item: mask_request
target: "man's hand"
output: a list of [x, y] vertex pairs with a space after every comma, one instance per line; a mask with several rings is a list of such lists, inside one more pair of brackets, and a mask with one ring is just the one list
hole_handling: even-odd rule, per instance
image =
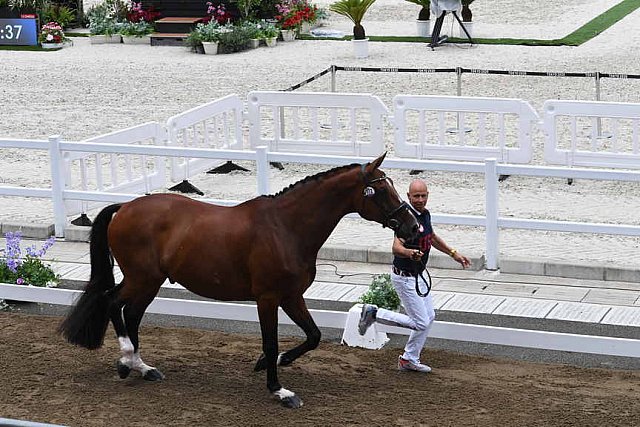
[[415, 250], [411, 250], [411, 253], [409, 257], [411, 259], [414, 261], [420, 261], [423, 255], [423, 253], [419, 250], [413, 249]]
[[466, 268], [471, 266], [471, 261], [465, 256], [457, 252], [453, 254], [453, 259], [462, 265], [462, 267], [466, 269]]

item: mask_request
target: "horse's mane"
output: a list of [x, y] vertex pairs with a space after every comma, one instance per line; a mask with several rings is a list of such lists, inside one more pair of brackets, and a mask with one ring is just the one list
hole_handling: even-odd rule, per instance
[[266, 195], [262, 197], [274, 198], [284, 194], [294, 189], [302, 186], [310, 182], [318, 181], [323, 178], [335, 175], [349, 169], [356, 167], [360, 167], [362, 165], [358, 163], [355, 163], [347, 165], [339, 166], [332, 169], [308, 176], [294, 183], [283, 189], [279, 192], [271, 195]]

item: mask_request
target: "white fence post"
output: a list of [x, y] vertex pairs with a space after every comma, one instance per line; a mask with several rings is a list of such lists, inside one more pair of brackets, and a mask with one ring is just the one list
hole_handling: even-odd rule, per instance
[[260, 146], [256, 148], [256, 157], [257, 179], [257, 190], [259, 195], [266, 195], [270, 193], [269, 186], [269, 167], [267, 147], [265, 146]]
[[54, 232], [56, 237], [60, 238], [64, 238], [64, 229], [66, 225], [66, 216], [63, 192], [65, 187], [62, 158], [59, 145], [61, 141], [61, 137], [57, 135], [49, 137], [49, 148], [50, 162], [51, 178], [52, 200], [54, 215]]
[[498, 214], [498, 203], [499, 199], [498, 194], [498, 186], [497, 163], [496, 159], [485, 159], [485, 178], [486, 198], [485, 202], [486, 218], [486, 269], [491, 270], [498, 270], [499, 241]]

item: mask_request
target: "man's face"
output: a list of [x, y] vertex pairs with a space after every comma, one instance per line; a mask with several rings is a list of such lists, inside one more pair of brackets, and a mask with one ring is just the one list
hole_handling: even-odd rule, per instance
[[421, 213], [425, 211], [429, 193], [426, 185], [419, 184], [417, 185], [412, 185], [407, 193], [410, 203], [417, 211]]

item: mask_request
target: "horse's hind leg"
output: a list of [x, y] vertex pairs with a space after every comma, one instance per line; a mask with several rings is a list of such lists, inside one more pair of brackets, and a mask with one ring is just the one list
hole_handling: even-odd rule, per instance
[[[288, 351], [279, 355], [277, 363], [282, 366], [288, 366], [296, 359], [305, 353], [316, 348], [319, 344], [321, 337], [321, 333], [314, 321], [307, 308], [304, 300], [303, 296], [291, 299], [281, 302], [281, 306], [286, 314], [306, 333], [306, 339], [303, 343]], [[267, 365], [264, 354], [258, 361], [255, 367], [255, 371], [266, 369]]]
[[144, 363], [140, 357], [139, 346], [139, 326], [145, 311], [157, 293], [157, 291], [144, 297], [138, 296], [135, 300], [119, 299], [113, 306], [111, 314], [111, 319], [117, 335], [122, 354], [122, 357], [118, 360], [117, 365], [118, 373], [121, 378], [126, 378], [132, 370], [140, 371], [144, 379], [153, 381], [162, 380], [165, 376], [157, 369]]

